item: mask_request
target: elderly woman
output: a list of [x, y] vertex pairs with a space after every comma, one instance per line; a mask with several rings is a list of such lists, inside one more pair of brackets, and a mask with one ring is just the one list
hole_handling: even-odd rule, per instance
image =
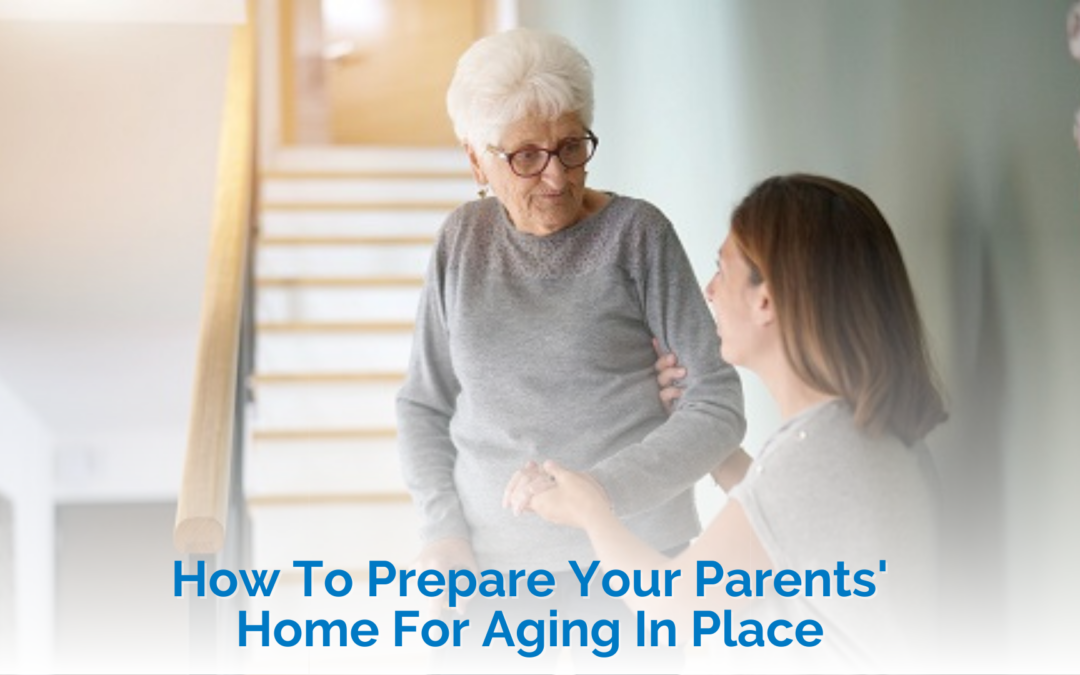
[[[669, 560], [610, 515], [610, 500], [586, 475], [561, 467], [561, 459], [522, 471], [509, 502], [517, 508], [528, 508], [553, 522], [580, 528], [588, 535], [605, 569], [684, 568], [684, 598], [675, 598], [678, 611], [692, 594], [699, 560], [719, 561], [724, 570], [833, 570], [841, 560], [850, 572], [869, 569], [878, 589], [871, 600], [849, 595], [860, 587], [847, 575], [847, 597], [841, 597], [838, 574], [827, 599], [819, 580], [815, 597], [800, 590], [792, 598], [780, 598], [771, 591], [754, 600], [728, 594], [715, 585], [706, 607], [719, 612], [751, 604], [764, 626], [775, 619], [816, 619], [825, 631], [817, 648], [776, 650], [794, 660], [788, 663], [763, 663], [760, 651], [735, 668], [815, 670], [907, 670], [927, 643], [914, 637], [933, 626], [933, 608], [925, 596], [933, 592], [936, 535], [934, 481], [924, 436], [945, 418], [914, 297], [901, 255], [888, 225], [870, 199], [856, 188], [822, 177], [799, 175], [773, 178], [759, 185], [735, 210], [729, 236], [719, 251], [718, 270], [706, 289], [722, 336], [724, 358], [760, 374], [785, 419], [742, 477], [727, 476], [731, 499], [701, 537], [674, 560]], [[794, 632], [781, 628], [781, 641]]]
[[[421, 516], [422, 568], [568, 569], [569, 560], [591, 560], [594, 555], [582, 533], [534, 519], [519, 521], [501, 507], [505, 486], [513, 473], [529, 459], [552, 458], [581, 472], [603, 492], [624, 524], [656, 549], [671, 550], [683, 546], [700, 531], [691, 487], [738, 446], [744, 431], [741, 386], [734, 369], [721, 361], [711, 319], [675, 230], [659, 210], [642, 200], [586, 188], [586, 166], [596, 150], [591, 69], [585, 58], [563, 38], [540, 32], [516, 29], [479, 40], [461, 57], [447, 96], [449, 113], [471, 164], [482, 197], [453, 211], [438, 235], [419, 309], [408, 378], [397, 399], [400, 455], [405, 479]], [[653, 336], [691, 370], [680, 403], [669, 417], [661, 404], [654, 372]]]

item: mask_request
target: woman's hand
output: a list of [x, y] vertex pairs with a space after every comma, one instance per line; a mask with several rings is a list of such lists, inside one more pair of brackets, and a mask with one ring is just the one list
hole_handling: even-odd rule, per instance
[[[461, 538], [451, 537], [431, 542], [424, 546], [414, 563], [416, 570], [438, 570], [445, 576], [451, 570], [469, 569], [475, 573], [480, 571], [470, 541]], [[441, 595], [429, 600], [424, 607], [425, 621], [439, 617], [441, 611], [445, 609], [446, 595]], [[462, 613], [469, 597], [458, 600], [458, 613]]]
[[548, 474], [541, 470], [536, 462], [530, 460], [524, 467], [513, 474], [504, 491], [502, 502], [502, 508], [511, 508], [515, 515], [519, 515], [528, 508], [532, 496], [541, 492], [555, 487], [554, 481]]
[[598, 482], [586, 473], [569, 470], [550, 460], [541, 467], [534, 465], [515, 474], [518, 479], [509, 495], [507, 502], [518, 513], [528, 509], [552, 523], [585, 529], [606, 517], [613, 517], [611, 504], [605, 492]]
[[451, 537], [434, 541], [426, 545], [417, 557], [415, 565], [417, 569], [434, 569], [445, 573], [452, 569], [469, 569], [478, 572], [478, 566], [470, 542], [464, 539]]
[[683, 389], [680, 380], [688, 375], [686, 369], [679, 366], [676, 354], [662, 352], [657, 338], [653, 338], [652, 342], [654, 350], [658, 358], [654, 365], [657, 375], [657, 380], [660, 387], [659, 395], [663, 406], [668, 413], [672, 412], [678, 399], [682, 394]]

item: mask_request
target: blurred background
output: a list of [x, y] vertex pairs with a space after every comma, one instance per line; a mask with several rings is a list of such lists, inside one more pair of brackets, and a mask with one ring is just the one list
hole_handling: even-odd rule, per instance
[[[365, 561], [379, 556], [407, 564], [416, 547], [411, 511], [394, 460], [393, 395], [400, 384], [426, 252], [445, 213], [474, 194], [467, 165], [445, 117], [443, 95], [458, 54], [487, 32], [520, 25], [561, 32], [589, 57], [596, 74], [596, 132], [603, 141], [590, 167], [590, 185], [651, 200], [673, 220], [701, 281], [707, 280], [732, 207], [755, 183], [770, 174], [803, 171], [828, 174], [863, 188], [881, 207], [900, 239], [950, 400], [951, 420], [931, 437], [944, 493], [943, 669], [1076, 672], [1079, 589], [1068, 581], [1080, 550], [1080, 449], [1072, 417], [1080, 405], [1080, 301], [1080, 155], [1072, 126], [1080, 98], [1080, 64], [1069, 56], [1066, 0], [811, 0], [795, 3], [766, 0], [259, 0], [255, 2], [0, 0], [0, 672], [189, 671], [192, 638], [209, 623], [219, 670], [305, 671], [412, 669], [389, 653], [267, 650], [222, 656], [236, 636], [235, 607], [201, 608], [173, 595], [173, 561], [290, 570], [293, 559], [314, 558], [363, 578]], [[752, 454], [780, 420], [759, 382], [744, 372]], [[315, 610], [308, 604], [273, 611], [358, 618], [378, 608], [365, 598]], [[703, 482], [698, 499], [706, 519], [722, 506], [723, 494]], [[290, 572], [281, 582], [295, 596], [301, 579]]]

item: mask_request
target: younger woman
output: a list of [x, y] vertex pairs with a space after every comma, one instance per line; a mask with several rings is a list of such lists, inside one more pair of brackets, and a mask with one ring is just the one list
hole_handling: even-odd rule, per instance
[[[553, 462], [523, 468], [507, 486], [507, 505], [586, 532], [604, 569], [681, 569], [681, 587], [671, 599], [624, 597], [631, 607], [656, 610], [659, 603], [683, 616], [686, 609], [734, 610], [730, 634], [738, 637], [748, 616], [761, 622], [814, 620], [822, 626], [821, 642], [815, 647], [731, 648], [729, 653], [742, 655], [738, 667], [869, 670], [907, 668], [928, 651], [928, 634], [932, 632], [936, 529], [933, 473], [923, 437], [946, 418], [909, 279], [895, 237], [874, 203], [857, 188], [821, 176], [793, 175], [771, 178], [758, 185], [734, 211], [730, 234], [720, 249], [716, 273], [706, 289], [726, 361], [755, 371], [776, 401], [785, 420], [741, 476], [721, 482], [734, 485], [724, 508], [701, 536], [677, 558], [668, 559], [633, 535], [613, 514], [603, 489], [585, 472], [573, 472]], [[794, 597], [777, 596], [769, 576], [762, 596], [727, 589], [728, 575], [702, 599], [694, 597], [700, 560], [717, 561], [725, 571], [794, 570], [803, 581]], [[851, 574], [861, 569], [872, 572], [873, 595], [859, 598]], [[830, 579], [806, 582], [811, 570], [828, 570]], [[764, 658], [771, 655], [791, 659], [782, 663]], [[692, 627], [679, 625], [682, 640]]]

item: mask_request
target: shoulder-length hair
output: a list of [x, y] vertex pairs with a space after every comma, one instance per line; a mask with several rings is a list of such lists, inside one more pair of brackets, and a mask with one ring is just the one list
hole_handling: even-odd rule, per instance
[[769, 283], [785, 353], [796, 374], [814, 389], [843, 398], [852, 407], [857, 427], [875, 436], [889, 431], [911, 446], [947, 417], [924, 335], [924, 328], [900, 250], [888, 223], [868, 196], [856, 188], [826, 177], [800, 174], [770, 178], [759, 184], [734, 210], [730, 235], [750, 265], [752, 283]]

